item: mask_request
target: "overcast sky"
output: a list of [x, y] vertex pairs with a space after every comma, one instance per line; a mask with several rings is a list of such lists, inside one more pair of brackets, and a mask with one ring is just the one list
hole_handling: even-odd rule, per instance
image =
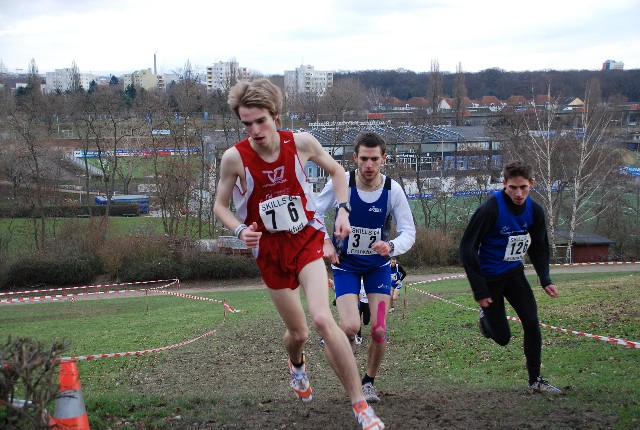
[[153, 57], [156, 52], [158, 73], [169, 73], [183, 67], [187, 61], [201, 71], [215, 62], [236, 59], [240, 65], [267, 75], [280, 74], [304, 64], [314, 66], [316, 70], [387, 70], [403, 68], [417, 72], [430, 71], [432, 60], [438, 60], [441, 71], [455, 72], [458, 63], [469, 73], [495, 67], [509, 71], [538, 70], [600, 69], [606, 59], [625, 62], [625, 69], [640, 69], [640, 0], [545, 0], [529, 1], [507, 0], [309, 0], [208, 0], [204, 1], [184, 0], [0, 0], [0, 59], [8, 71], [27, 70], [31, 59], [35, 60], [41, 73], [71, 66], [74, 60], [82, 73], [128, 73], [140, 69], [153, 68]]

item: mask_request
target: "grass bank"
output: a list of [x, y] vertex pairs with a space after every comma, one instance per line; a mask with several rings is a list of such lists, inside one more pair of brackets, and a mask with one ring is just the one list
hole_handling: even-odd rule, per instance
[[[312, 333], [306, 349], [315, 395], [310, 407], [294, 401], [287, 382], [286, 357], [282, 344], [284, 328], [264, 289], [222, 291], [213, 289], [196, 295], [228, 301], [232, 307], [248, 311], [223, 317], [222, 304], [167, 296], [133, 297], [104, 300], [8, 305], [1, 305], [0, 326], [4, 335], [27, 336], [44, 341], [65, 338], [71, 342], [68, 355], [121, 352], [149, 349], [185, 341], [213, 329], [217, 332], [185, 347], [133, 357], [121, 357], [78, 362], [91, 429], [306, 428], [349, 428], [355, 424], [348, 411], [348, 400], [331, 371], [316, 334]], [[522, 350], [522, 329], [512, 322], [513, 341], [503, 348], [480, 336], [477, 329], [477, 313], [464, 307], [476, 309], [465, 278], [414, 285], [418, 289], [466, 306], [460, 307], [427, 296], [408, 287], [403, 319], [401, 303], [388, 320], [390, 344], [376, 383], [383, 401], [376, 409], [390, 428], [605, 428], [628, 429], [640, 427], [640, 350], [564, 333], [543, 329], [543, 375], [566, 392], [560, 397], [530, 396], [526, 391], [526, 372]], [[542, 323], [595, 334], [640, 341], [640, 272], [611, 273], [557, 274], [553, 278], [562, 290], [558, 299], [549, 299], [539, 287], [534, 287]], [[362, 372], [366, 361], [366, 350], [362, 347], [355, 354]], [[367, 329], [363, 331], [366, 343], [370, 337]]]

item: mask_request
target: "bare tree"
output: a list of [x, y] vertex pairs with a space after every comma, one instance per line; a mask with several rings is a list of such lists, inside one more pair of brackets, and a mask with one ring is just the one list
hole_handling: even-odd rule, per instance
[[69, 70], [69, 92], [76, 92], [82, 89], [79, 69], [74, 59], [71, 66]]
[[47, 174], [47, 167], [42, 163], [47, 150], [46, 142], [53, 136], [53, 115], [49, 101], [42, 93], [41, 88], [42, 80], [39, 75], [36, 61], [32, 59], [29, 66], [28, 80], [27, 87], [16, 93], [15, 103], [9, 106], [5, 119], [8, 127], [16, 138], [16, 144], [21, 147], [19, 151], [24, 155], [20, 159], [24, 161], [24, 182], [26, 203], [31, 209], [32, 219], [34, 230], [34, 242], [37, 250], [46, 248], [47, 230], [46, 194], [50, 183]]
[[114, 87], [108, 87], [100, 87], [88, 95], [86, 107], [88, 118], [85, 124], [88, 128], [90, 139], [96, 152], [100, 170], [101, 170], [105, 194], [107, 201], [105, 219], [109, 217], [111, 199], [114, 194], [116, 173], [118, 169], [118, 151], [122, 142], [133, 133], [129, 122], [131, 118], [122, 93]]
[[[518, 160], [531, 164], [534, 169], [536, 182], [534, 193], [545, 208], [553, 257], [558, 257], [555, 243], [556, 231], [563, 221], [562, 214], [566, 210], [568, 219], [569, 241], [566, 258], [571, 261], [571, 247], [576, 230], [579, 225], [591, 220], [615, 201], [620, 190], [615, 187], [608, 187], [619, 166], [619, 155], [613, 146], [608, 143], [607, 134], [609, 122], [613, 114], [612, 108], [600, 102], [596, 82], [587, 85], [584, 110], [581, 117], [582, 129], [566, 129], [557, 119], [554, 105], [525, 108], [521, 110], [501, 113], [498, 127], [494, 130], [504, 142], [504, 155], [509, 160]], [[551, 100], [551, 84], [547, 83], [547, 100]], [[596, 204], [598, 199], [607, 202], [604, 206]]]
[[346, 78], [336, 81], [334, 84], [323, 96], [320, 102], [320, 112], [326, 117], [331, 118], [334, 122], [344, 121], [354, 117], [361, 118], [366, 108], [366, 91], [360, 80], [353, 78]]
[[[427, 98], [431, 111], [431, 117], [435, 120], [439, 115], [439, 111], [438, 106], [440, 101], [443, 96], [443, 78], [440, 69], [438, 60], [431, 60], [431, 69], [428, 76], [427, 89]], [[434, 125], [436, 122], [432, 122]]]
[[467, 91], [465, 81], [465, 77], [464, 73], [462, 69], [462, 65], [460, 62], [456, 68], [456, 73], [454, 81], [453, 107], [454, 111], [455, 119], [455, 125], [459, 126], [464, 124], [465, 102], [467, 95]]
[[573, 153], [575, 162], [571, 174], [572, 202], [570, 214], [568, 250], [567, 260], [571, 261], [571, 250], [575, 233], [578, 226], [593, 219], [598, 214], [594, 212], [594, 200], [598, 199], [599, 203], [608, 202], [596, 210], [604, 211], [616, 201], [620, 194], [620, 190], [610, 186], [610, 182], [617, 174], [619, 170], [621, 157], [613, 147], [607, 143], [611, 120], [616, 116], [616, 109], [601, 101], [600, 84], [598, 80], [590, 80], [585, 90], [585, 104], [581, 117], [582, 131], [577, 135]]

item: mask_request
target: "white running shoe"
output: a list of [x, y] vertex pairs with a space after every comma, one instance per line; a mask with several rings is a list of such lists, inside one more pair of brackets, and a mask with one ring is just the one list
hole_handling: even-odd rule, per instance
[[539, 376], [535, 382], [529, 386], [530, 390], [534, 393], [543, 393], [558, 394], [562, 394], [562, 391], [558, 388], [550, 384], [540, 376]]
[[368, 406], [366, 402], [363, 401], [353, 405], [354, 414], [359, 424], [361, 424], [363, 430], [383, 430], [385, 427], [384, 423], [378, 418], [374, 411], [372, 407]]
[[364, 393], [365, 398], [368, 403], [375, 403], [380, 401], [380, 399], [377, 395], [376, 389], [375, 388], [372, 383], [369, 382], [362, 385], [363, 395]]
[[309, 379], [306, 372], [306, 359], [303, 353], [303, 365], [301, 369], [295, 368], [291, 360], [289, 358], [289, 368], [291, 379], [290, 384], [293, 390], [300, 400], [304, 402], [308, 402], [312, 400], [312, 390]]

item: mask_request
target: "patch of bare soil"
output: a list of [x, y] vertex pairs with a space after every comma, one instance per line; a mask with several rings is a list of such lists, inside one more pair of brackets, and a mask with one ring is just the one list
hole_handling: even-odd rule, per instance
[[[338, 430], [359, 428], [352, 414], [348, 397], [328, 364], [318, 337], [313, 332], [306, 348], [309, 372], [315, 397], [311, 403], [298, 402], [289, 386], [286, 355], [281, 338], [284, 328], [276, 313], [271, 312], [262, 325], [250, 324], [239, 318], [225, 324], [219, 332], [186, 348], [158, 356], [149, 367], [133, 376], [137, 393], [163, 397], [169, 402], [172, 398], [192, 399], [191, 406], [176, 410], [172, 416], [165, 418], [166, 428], [173, 430], [223, 429], [317, 429]], [[373, 407], [389, 429], [607, 429], [615, 426], [616, 418], [599, 411], [584, 413], [566, 405], [562, 397], [552, 397], [530, 394], [520, 380], [510, 389], [468, 389], [458, 384], [431, 381], [428, 375], [401, 375], [387, 367], [380, 373], [377, 384], [382, 402]], [[181, 291], [190, 293], [241, 288], [265, 288], [260, 280], [214, 282], [181, 282]], [[403, 360], [391, 341], [382, 367]], [[366, 342], [355, 352], [360, 372], [364, 372], [366, 360]], [[409, 275], [408, 283], [450, 275], [418, 276]], [[588, 267], [566, 268], [570, 271], [596, 270]], [[625, 266], [616, 267], [602, 266], [598, 269], [625, 270]]]
[[[310, 403], [303, 403], [296, 399], [289, 386], [286, 356], [279, 335], [274, 335], [273, 329], [285, 330], [272, 320], [258, 327], [254, 326], [231, 332], [228, 325], [216, 336], [199, 343], [196, 350], [180, 350], [165, 357], [137, 381], [137, 390], [150, 395], [189, 398], [194, 398], [194, 411], [180, 410], [177, 416], [167, 420], [169, 430], [222, 429], [317, 429], [338, 430], [359, 428], [352, 414], [348, 397], [327, 362], [317, 336], [312, 334], [306, 349], [309, 373], [315, 396]], [[555, 398], [529, 394], [521, 382], [509, 390], [485, 389], [466, 389], [457, 384], [449, 386], [434, 385], [427, 375], [398, 375], [388, 369], [380, 373], [377, 385], [382, 402], [373, 407], [389, 429], [599, 429], [611, 428], [616, 420], [596, 412], [587, 417], [563, 406], [562, 397]], [[364, 372], [366, 357], [366, 342], [355, 352], [360, 371]], [[385, 360], [388, 364], [401, 359], [391, 343]], [[554, 402], [551, 415], [536, 411], [536, 404]]]
[[[314, 391], [314, 400], [309, 403], [298, 402], [289, 386], [286, 355], [281, 340], [284, 327], [275, 312], [259, 325], [249, 325], [238, 319], [228, 323], [215, 335], [195, 344], [193, 348], [177, 350], [159, 359], [137, 382], [137, 389], [148, 395], [189, 398], [194, 398], [194, 410], [180, 411], [166, 421], [170, 430], [222, 429], [359, 429], [352, 413], [348, 397], [329, 366], [316, 334], [312, 333], [306, 348], [309, 373]], [[512, 389], [472, 389], [456, 384], [430, 380], [429, 375], [402, 375], [393, 370], [389, 363], [405, 360], [391, 341], [376, 384], [382, 401], [373, 407], [389, 429], [607, 429], [615, 426], [616, 418], [597, 411], [586, 414], [565, 404], [562, 397], [553, 397], [530, 394], [521, 380], [515, 381]], [[356, 350], [356, 357], [361, 375], [365, 370], [367, 341]], [[218, 285], [212, 288], [261, 288], [261, 281]], [[186, 291], [211, 290], [212, 284], [187, 282], [180, 285]], [[419, 276], [409, 275], [408, 283], [450, 275]], [[572, 271], [594, 270], [588, 268], [566, 268]]]

